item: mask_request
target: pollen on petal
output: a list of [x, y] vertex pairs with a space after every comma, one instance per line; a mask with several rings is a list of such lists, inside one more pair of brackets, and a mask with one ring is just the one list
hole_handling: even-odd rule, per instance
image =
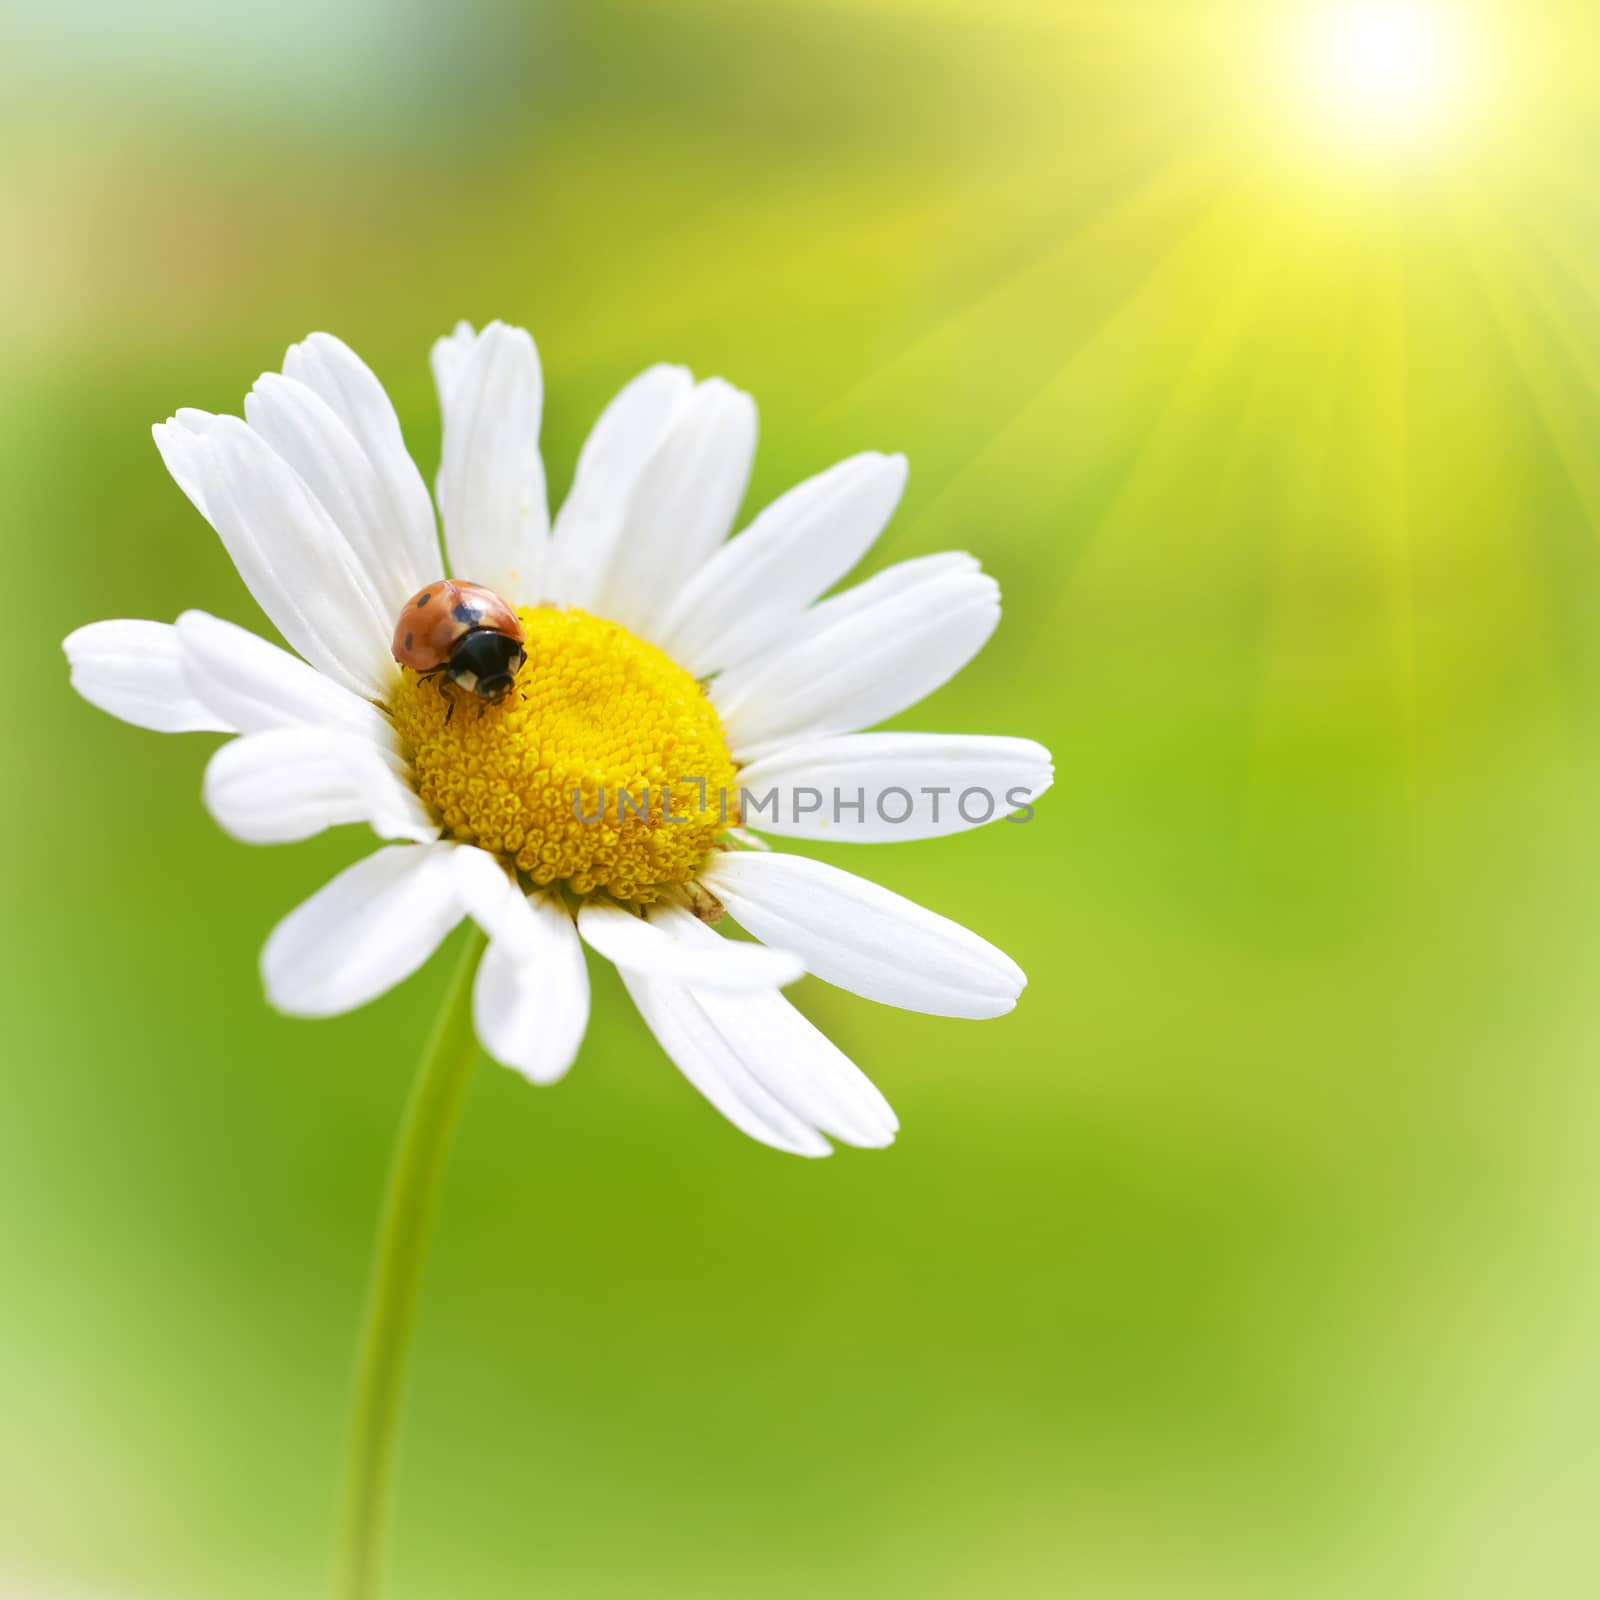
[[486, 704], [458, 685], [403, 669], [391, 706], [397, 730], [411, 753], [418, 791], [455, 837], [508, 857], [536, 884], [563, 882], [582, 895], [601, 887], [618, 898], [648, 903], [664, 885], [690, 883], [719, 835], [739, 822], [736, 772], [716, 710], [698, 681], [661, 651], [616, 624], [575, 609], [522, 608], [526, 657], [512, 690], [500, 704]]

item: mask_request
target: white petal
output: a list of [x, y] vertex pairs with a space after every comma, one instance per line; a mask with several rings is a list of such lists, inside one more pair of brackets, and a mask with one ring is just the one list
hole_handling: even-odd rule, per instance
[[1031, 805], [1048, 789], [1054, 776], [1049, 751], [1033, 741], [1018, 738], [909, 733], [869, 733], [840, 735], [787, 746], [741, 770], [739, 786], [758, 800], [775, 790], [774, 806], [750, 811], [745, 821], [769, 833], [793, 837], [873, 843], [932, 838], [967, 830]]
[[717, 378], [698, 385], [633, 487], [612, 558], [594, 596], [595, 610], [650, 638], [656, 625], [685, 583], [729, 534], [747, 485], [755, 449], [757, 425], [755, 406], [750, 397]]
[[620, 532], [629, 497], [643, 469], [695, 390], [687, 368], [659, 364], [636, 377], [613, 398], [592, 429], [580, 452], [572, 487], [555, 519], [552, 539], [553, 571], [549, 588], [565, 604], [591, 606], [597, 583], [609, 563]]
[[457, 363], [454, 342], [442, 361], [436, 346], [435, 367], [444, 419], [443, 453], [437, 486], [452, 571], [459, 579], [484, 584], [515, 602], [532, 604], [541, 597], [548, 541], [548, 513], [539, 439], [543, 395], [541, 370], [533, 340], [524, 330], [495, 322], [487, 326]]
[[440, 831], [415, 793], [371, 744], [342, 732], [319, 728], [294, 727], [249, 734], [231, 741], [216, 752], [207, 766], [203, 791], [205, 803], [218, 824], [242, 842], [259, 844], [297, 841], [343, 823], [367, 822], [382, 839], [434, 840]]
[[[747, 1071], [778, 1101], [808, 1125], [851, 1144], [877, 1148], [891, 1143], [899, 1125], [892, 1110], [871, 1082], [785, 998], [772, 989], [738, 992], [695, 986], [692, 998]], [[680, 908], [675, 908], [683, 921], [675, 926], [675, 935], [685, 947], [710, 951], [727, 941]], [[650, 908], [652, 921], [660, 915], [660, 906]]]
[[589, 985], [581, 944], [571, 915], [557, 892], [542, 891], [526, 898], [516, 894], [522, 910], [501, 922], [480, 965], [474, 988], [474, 1021], [481, 1043], [492, 1057], [537, 1083], [550, 1083], [561, 1077], [571, 1065], [585, 1032], [589, 1013]]
[[463, 916], [452, 857], [463, 847], [443, 844], [389, 846], [348, 868], [276, 925], [262, 954], [262, 975], [270, 1002], [287, 1013], [323, 1017], [357, 1008], [395, 986], [421, 966]]
[[882, 1148], [892, 1143], [899, 1123], [887, 1101], [863, 1073], [782, 995], [772, 991], [733, 993], [699, 989], [694, 994], [699, 1006], [752, 1076], [779, 1102], [820, 1132], [862, 1148]]
[[461, 846], [452, 859], [454, 890], [466, 914], [471, 917], [491, 940], [515, 943], [525, 932], [525, 900], [508, 865], [500, 858], [476, 847]]
[[94, 706], [136, 726], [162, 732], [232, 731], [234, 724], [193, 695], [184, 677], [178, 633], [172, 625], [146, 620], [108, 620], [79, 627], [63, 641], [73, 688]]
[[820, 604], [790, 641], [713, 681], [712, 692], [736, 758], [754, 759], [759, 746], [866, 728], [922, 700], [967, 664], [992, 634], [999, 618], [998, 588], [992, 579], [976, 571], [917, 565], [919, 570], [910, 580], [893, 568], [844, 595]]
[[683, 588], [661, 628], [662, 645], [697, 678], [734, 665], [769, 645], [774, 636], [794, 623], [806, 607], [852, 569], [881, 534], [903, 494], [907, 470], [905, 457], [868, 453], [848, 459], [792, 489], [761, 512], [746, 531], [717, 550]]
[[183, 670], [191, 692], [230, 726], [246, 734], [287, 727], [314, 727], [344, 731], [388, 752], [398, 748], [393, 727], [376, 706], [275, 645], [244, 628], [197, 610], [181, 614], [175, 628], [181, 645]]
[[316, 393], [304, 384], [277, 374], [265, 374], [244, 401], [247, 423], [294, 469], [342, 533], [389, 617], [397, 617], [406, 600], [431, 578], [438, 576], [437, 553], [431, 571], [424, 574], [413, 554], [395, 534], [394, 511], [373, 463], [339, 415]]
[[205, 434], [195, 433], [178, 421], [156, 428], [156, 437], [176, 474], [195, 474], [200, 484], [198, 500], [257, 601], [288, 641], [311, 664], [361, 694], [383, 696], [396, 674], [389, 650], [393, 622], [341, 532], [296, 472], [242, 420], [226, 416], [211, 419]]
[[654, 982], [626, 969], [619, 969], [626, 987], [651, 1031], [685, 1077], [734, 1125], [758, 1141], [787, 1152], [814, 1158], [832, 1153], [826, 1140], [764, 1087], [725, 1038], [695, 994], [678, 986]]
[[313, 390], [334, 412], [361, 448], [376, 474], [377, 503], [386, 537], [381, 546], [386, 563], [402, 589], [401, 600], [444, 572], [432, 502], [421, 474], [406, 447], [397, 414], [380, 381], [353, 351], [332, 335], [317, 332], [287, 351], [283, 374]]
[[167, 423], [153, 425], [152, 435], [169, 473], [202, 516], [211, 521], [205, 498], [205, 482], [210, 472], [206, 438], [215, 419], [214, 415], [191, 408], [180, 408]]
[[803, 628], [818, 630], [933, 583], [935, 579], [949, 578], [959, 574], [977, 575], [982, 571], [978, 560], [967, 552], [949, 551], [913, 558], [895, 564], [854, 586], [817, 603], [806, 612], [802, 621]]
[[952, 1017], [987, 1018], [1011, 1011], [1027, 979], [1015, 962], [970, 930], [847, 871], [792, 855], [717, 852], [699, 878], [753, 936], [800, 953], [811, 973], [852, 993], [904, 1009]]
[[430, 353], [430, 364], [441, 403], [445, 402], [477, 341], [477, 332], [469, 322], [460, 319], [450, 334], [435, 341]]
[[[579, 910], [577, 929], [588, 944], [613, 964], [661, 982], [687, 984], [695, 987], [737, 989], [776, 988], [797, 980], [805, 971], [802, 961], [790, 954], [760, 945], [726, 939], [701, 925], [691, 912], [667, 902], [650, 908], [648, 921], [606, 897], [590, 896]], [[708, 936], [704, 941], [694, 936], [702, 931]]]

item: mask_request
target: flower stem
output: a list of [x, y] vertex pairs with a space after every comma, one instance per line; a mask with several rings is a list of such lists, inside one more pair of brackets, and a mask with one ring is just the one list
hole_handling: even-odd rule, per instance
[[346, 1470], [345, 1496], [335, 1593], [337, 1600], [377, 1600], [381, 1589], [383, 1548], [393, 1476], [394, 1449], [419, 1286], [448, 1150], [478, 1051], [471, 1020], [472, 981], [486, 940], [470, 922], [467, 939], [415, 1079], [392, 1159], [372, 1263], [359, 1347]]

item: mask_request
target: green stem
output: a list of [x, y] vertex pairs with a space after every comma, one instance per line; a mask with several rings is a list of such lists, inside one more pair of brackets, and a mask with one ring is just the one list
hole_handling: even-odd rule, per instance
[[472, 924], [412, 1089], [392, 1159], [373, 1259], [359, 1347], [347, 1460], [344, 1510], [335, 1594], [338, 1600], [378, 1600], [399, 1413], [420, 1280], [449, 1147], [478, 1050], [471, 1019], [472, 981], [486, 940]]

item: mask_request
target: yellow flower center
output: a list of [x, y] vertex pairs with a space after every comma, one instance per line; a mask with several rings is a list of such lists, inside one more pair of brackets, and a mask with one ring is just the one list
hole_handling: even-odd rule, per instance
[[720, 832], [738, 823], [736, 772], [716, 710], [698, 681], [654, 646], [617, 625], [576, 609], [521, 608], [527, 658], [505, 700], [494, 706], [438, 676], [424, 680], [405, 668], [391, 708], [399, 733], [411, 752], [419, 792], [455, 837], [508, 857], [538, 885], [561, 881], [582, 895], [600, 887], [622, 899], [653, 901], [660, 886], [690, 882]]

